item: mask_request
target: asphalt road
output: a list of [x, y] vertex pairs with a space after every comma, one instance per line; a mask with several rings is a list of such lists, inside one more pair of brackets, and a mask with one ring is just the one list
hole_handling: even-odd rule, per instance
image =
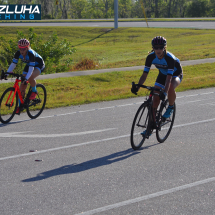
[[128, 214], [169, 214], [215, 214], [214, 202], [215, 198], [215, 155], [215, 134], [214, 130], [215, 124], [215, 88], [208, 88], [177, 93], [177, 113], [174, 127], [168, 139], [162, 144], [158, 143], [154, 134], [146, 141], [141, 150], [135, 151], [131, 149], [129, 137], [132, 122], [134, 115], [144, 98], [138, 97], [130, 99], [75, 106], [44, 111], [39, 119], [30, 120], [26, 113], [16, 116], [11, 123], [6, 125], [0, 124], [0, 183], [0, 215], [11, 215], [22, 214], [26, 215], [35, 214], [48, 215], [107, 214], [121, 215]]
[[[87, 27], [107, 27], [114, 28], [114, 23], [113, 21], [111, 22], [67, 22], [43, 23], [26, 23], [22, 22], [18, 23], [0, 23], [0, 26], [28, 26], [32, 27], [39, 26], [66, 26], [70, 27], [74, 26]], [[215, 29], [215, 25], [214, 22], [210, 21], [199, 21], [185, 22], [181, 21], [179, 22], [148, 22], [148, 26], [150, 27], [157, 28], [182, 28], [211, 29]], [[147, 27], [147, 23], [145, 22], [129, 22], [123, 21], [125, 22], [118, 22], [118, 27]]]

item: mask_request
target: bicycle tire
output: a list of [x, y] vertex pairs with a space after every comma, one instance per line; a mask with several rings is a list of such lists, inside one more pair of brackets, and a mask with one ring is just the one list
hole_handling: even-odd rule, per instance
[[173, 126], [175, 118], [176, 110], [176, 105], [174, 102], [173, 112], [170, 117], [166, 119], [163, 117], [162, 116], [166, 110], [169, 104], [168, 99], [160, 106], [160, 109], [158, 115], [158, 123], [157, 121], [158, 128], [156, 130], [156, 135], [158, 142], [163, 143], [168, 137], [169, 136]]
[[[15, 90], [12, 86], [11, 88], [6, 89], [2, 95], [0, 101], [0, 121], [5, 124], [10, 122], [13, 118], [16, 112], [16, 111], [18, 104], [18, 95], [16, 92], [12, 106], [10, 108], [10, 105], [12, 101], [13, 95], [14, 97]], [[10, 99], [9, 96], [12, 91], [11, 97], [10, 95]], [[9, 97], [9, 101], [8, 99]]]
[[148, 124], [149, 116], [149, 104], [146, 102], [144, 102], [138, 109], [135, 115], [132, 126], [131, 131], [131, 133], [130, 137], [131, 147], [135, 150], [139, 149], [143, 144], [146, 138], [145, 136], [141, 134], [144, 130], [145, 129], [147, 130], [149, 126]]
[[37, 118], [42, 112], [45, 107], [46, 101], [46, 99], [47, 95], [45, 86], [41, 84], [37, 84], [36, 87], [37, 91], [37, 95], [35, 99], [33, 100], [29, 100], [29, 96], [30, 96], [32, 91], [30, 86], [29, 92], [28, 92], [26, 100], [27, 100], [27, 106], [26, 108], [28, 116], [33, 119]]

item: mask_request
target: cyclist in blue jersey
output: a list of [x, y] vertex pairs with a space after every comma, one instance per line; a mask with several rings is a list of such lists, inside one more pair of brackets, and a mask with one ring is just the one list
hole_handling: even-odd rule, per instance
[[[183, 77], [183, 72], [179, 59], [177, 58], [171, 53], [166, 50], [167, 44], [167, 42], [165, 38], [161, 36], [158, 36], [153, 38], [151, 43], [153, 49], [146, 58], [144, 70], [142, 75], [139, 80], [139, 84], [143, 84], [145, 81], [147, 77], [150, 70], [152, 63], [159, 70], [159, 74], [158, 75], [155, 83], [155, 87], [161, 90], [160, 96], [154, 96], [153, 101], [153, 109], [156, 110], [160, 102], [160, 99], [165, 99], [168, 94], [169, 105], [166, 111], [163, 116], [163, 117], [168, 118], [170, 117], [173, 111], [173, 106], [176, 98], [176, 94], [175, 89], [181, 82]], [[132, 92], [136, 92], [140, 89], [137, 87], [136, 89], [132, 89]]]
[[[18, 46], [19, 50], [15, 53], [13, 60], [13, 61], [9, 67], [7, 72], [12, 72], [16, 66], [17, 63], [20, 58], [26, 65], [23, 72], [23, 76], [22, 81], [20, 86], [20, 90], [23, 98], [24, 98], [27, 86], [26, 82], [27, 80], [30, 84], [32, 88], [32, 92], [29, 99], [31, 100], [35, 99], [35, 98], [37, 94], [36, 86], [36, 82], [35, 78], [40, 75], [43, 70], [45, 69], [45, 65], [43, 60], [41, 56], [33, 50], [30, 47], [30, 42], [26, 39], [20, 39], [18, 42]], [[16, 113], [16, 114], [20, 114], [20, 107], [18, 107]], [[20, 105], [20, 100], [19, 103]]]

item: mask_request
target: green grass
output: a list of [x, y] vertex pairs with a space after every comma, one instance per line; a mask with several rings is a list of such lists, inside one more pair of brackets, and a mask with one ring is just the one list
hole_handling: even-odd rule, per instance
[[[215, 57], [215, 39], [215, 30], [175, 29], [151, 28], [120, 28], [111, 30], [107, 28], [57, 27], [34, 27], [35, 33], [39, 34], [43, 33], [45, 38], [56, 30], [60, 40], [64, 38], [71, 42], [73, 46], [77, 48], [77, 52], [73, 56], [74, 62], [71, 66], [71, 71], [75, 64], [85, 58], [91, 59], [98, 64], [97, 68], [123, 67], [128, 66], [144, 65], [146, 56], [151, 49], [151, 39], [157, 35], [161, 35], [167, 38], [168, 46], [168, 50], [176, 55], [182, 61]], [[143, 71], [127, 71], [107, 73], [95, 75], [66, 78], [43, 80], [38, 81], [46, 86], [48, 95], [46, 108], [52, 108], [89, 103], [93, 102], [106, 101], [117, 99], [129, 98], [134, 96], [130, 91], [132, 81], [138, 82]], [[206, 64], [184, 67], [184, 78], [182, 84], [177, 88], [177, 92], [191, 89], [211, 87], [215, 87], [215, 74], [214, 70], [215, 64]], [[15, 39], [16, 30], [23, 31], [27, 31], [29, 27], [0, 27], [0, 35]], [[158, 70], [151, 70], [147, 80], [145, 84], [153, 85], [158, 74]], [[0, 95], [8, 87], [13, 84], [0, 84]], [[138, 95], [141, 96], [145, 95], [148, 91], [141, 90]]]
[[[142, 73], [141, 69], [136, 71], [127, 71], [107, 73], [100, 74], [87, 76], [79, 76], [68, 78], [49, 79], [45, 80], [40, 80], [37, 82], [44, 84], [47, 90], [47, 101], [46, 108], [52, 108], [83, 104], [102, 101], [106, 101], [120, 99], [135, 97], [130, 91], [132, 81], [135, 81], [137, 83]], [[182, 82], [177, 89], [178, 92], [193, 89], [212, 87], [215, 87], [215, 73], [214, 71], [215, 63], [210, 64], [204, 64], [192, 66], [187, 66], [183, 68], [184, 73], [184, 77]], [[145, 83], [147, 85], [153, 86], [155, 81], [158, 74], [158, 70], [151, 70]], [[8, 83], [6, 84], [0, 84], [0, 89], [1, 95], [7, 87], [12, 86], [12, 83]], [[143, 96], [149, 93], [145, 90], [141, 89], [138, 94], [138, 96]]]
[[[112, 29], [108, 28], [76, 27], [33, 27], [36, 34], [43, 34], [45, 39], [55, 31], [56, 31], [60, 40], [66, 38], [78, 51], [72, 55], [73, 62], [70, 66], [70, 71], [74, 71], [74, 65], [86, 58], [93, 60], [96, 64], [96, 69], [143, 65], [146, 57], [151, 48], [151, 40], [154, 36], [161, 35], [168, 39], [167, 40], [168, 50], [176, 55], [181, 61], [199, 59], [210, 58], [215, 56], [215, 39], [214, 41], [215, 34], [215, 30], [183, 29], [157, 28], [124, 28]], [[17, 30], [25, 32], [28, 32], [28, 27], [0, 27], [0, 36], [5, 36], [8, 38], [15, 39]], [[64, 57], [63, 62], [68, 57]]]

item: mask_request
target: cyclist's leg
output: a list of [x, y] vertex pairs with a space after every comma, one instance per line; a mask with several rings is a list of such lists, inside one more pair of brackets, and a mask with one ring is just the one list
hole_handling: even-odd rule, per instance
[[[21, 81], [20, 88], [20, 89], [22, 97], [23, 99], [25, 97], [25, 93], [27, 86], [28, 85], [24, 85]], [[22, 75], [25, 77], [27, 75], [28, 71], [28, 68], [30, 68], [26, 65], [23, 71]], [[19, 101], [19, 107], [20, 105], [20, 99]]]
[[183, 75], [183, 73], [182, 73], [177, 76], [173, 76], [171, 82], [170, 87], [168, 93], [168, 97], [169, 105], [166, 110], [166, 111], [163, 115], [164, 118], [169, 118], [173, 112], [175, 100], [176, 100], [176, 95], [175, 88], [181, 83]]
[[41, 74], [41, 72], [40, 68], [36, 67], [35, 67], [32, 74], [28, 80], [32, 88], [36, 86], [36, 82], [35, 78]]
[[[155, 123], [156, 119], [156, 115], [157, 109], [160, 103], [160, 99], [159, 95], [155, 95], [153, 97], [153, 106], [152, 104], [153, 112], [153, 122], [152, 124], [153, 128], [156, 128], [156, 124]], [[164, 89], [166, 78], [165, 74], [164, 76], [159, 70], [159, 75], [157, 77], [154, 87], [158, 89], [158, 92], [157, 93], [159, 94], [159, 90], [162, 89]]]
[[39, 67], [35, 67], [32, 74], [28, 80], [31, 86], [32, 92], [29, 98], [30, 100], [34, 100], [36, 98], [37, 92], [36, 86], [36, 82], [35, 78], [41, 74], [41, 69]]
[[[24, 99], [27, 86], [28, 85], [26, 85], [21, 82], [20, 87], [21, 95], [23, 99]], [[16, 114], [18, 114], [19, 115], [22, 110], [21, 103], [20, 98], [18, 98], [18, 106], [16, 110]], [[28, 66], [26, 65], [23, 71], [22, 75], [25, 77], [28, 71]]]
[[170, 107], [171, 106], [173, 106], [176, 99], [176, 94], [175, 90], [177, 86], [178, 87], [182, 80], [183, 75], [181, 74], [177, 76], [173, 76], [172, 79], [168, 93], [168, 98]]
[[[158, 90], [163, 89], [164, 89], [166, 80], [166, 76], [159, 71], [159, 75], [157, 77], [154, 87], [158, 88]], [[153, 107], [156, 111], [158, 106], [160, 103], [160, 97], [158, 95], [154, 95], [153, 102]]]

